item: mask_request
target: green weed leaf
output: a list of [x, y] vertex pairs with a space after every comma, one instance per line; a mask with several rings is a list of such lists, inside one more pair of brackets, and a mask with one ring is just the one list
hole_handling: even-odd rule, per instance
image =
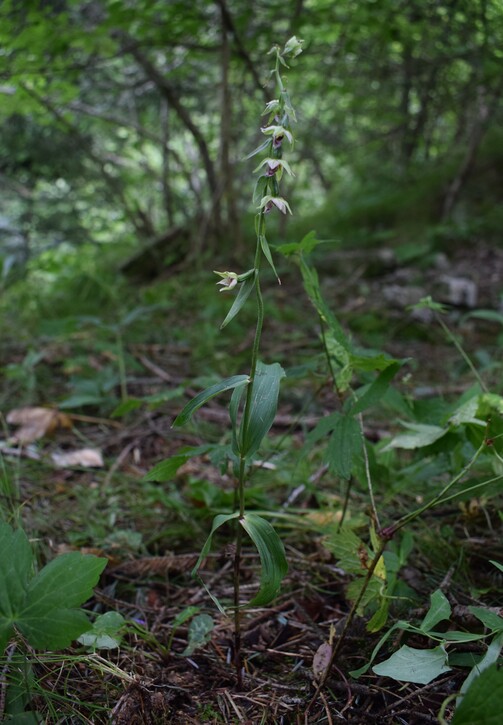
[[376, 404], [383, 396], [386, 392], [391, 382], [402, 365], [402, 362], [392, 362], [383, 370], [379, 374], [376, 378], [359, 398], [356, 403], [352, 406], [348, 412], [351, 415], [355, 415]]
[[503, 670], [498, 668], [496, 664], [492, 664], [474, 680], [456, 711], [452, 720], [452, 725], [499, 725], [503, 708]]
[[0, 558], [0, 652], [4, 651], [6, 645], [16, 626], [36, 649], [60, 649], [66, 647], [91, 626], [86, 614], [77, 608], [90, 597], [100, 575], [107, 563], [105, 559], [92, 556], [85, 556], [77, 552], [62, 555], [45, 566], [37, 575], [33, 576], [33, 554], [25, 534], [22, 530], [14, 531], [6, 523], [0, 523], [0, 543], [2, 554]]
[[164, 460], [155, 465], [143, 478], [144, 481], [166, 482], [172, 480], [175, 476], [179, 468], [191, 458], [198, 455], [202, 455], [213, 449], [213, 445], [195, 447], [186, 449], [181, 453]]
[[451, 607], [449, 602], [441, 590], [437, 590], [432, 594], [430, 596], [430, 607], [421, 624], [420, 627], [422, 631], [427, 632], [431, 630], [440, 622], [449, 619], [451, 614]]
[[211, 550], [212, 539], [215, 532], [223, 525], [231, 520], [239, 517], [239, 512], [235, 512], [231, 514], [220, 514], [214, 517], [211, 530], [200, 553], [199, 557], [191, 573], [193, 577], [196, 576], [202, 562]]
[[246, 375], [236, 375], [225, 379], [211, 386], [194, 397], [183, 409], [173, 422], [173, 427], [178, 427], [183, 425], [189, 421], [195, 411], [207, 402], [212, 398], [221, 393], [249, 383], [249, 377]]
[[119, 647], [122, 639], [121, 629], [125, 626], [125, 621], [123, 616], [119, 612], [111, 611], [103, 614], [97, 617], [91, 629], [83, 634], [78, 638], [78, 642], [84, 646], [93, 649], [115, 649]]
[[412, 648], [404, 645], [388, 659], [372, 668], [374, 673], [381, 676], [386, 676], [401, 682], [406, 682], [426, 685], [440, 675], [451, 670], [447, 665], [447, 655], [443, 645], [428, 650]]
[[260, 585], [258, 593], [247, 606], [263, 606], [271, 602], [278, 593], [282, 581], [288, 570], [288, 565], [286, 559], [283, 545], [278, 535], [270, 523], [256, 514], [248, 513], [239, 521], [243, 528], [248, 534], [257, 548], [261, 562]]
[[280, 381], [286, 375], [283, 369], [277, 362], [269, 365], [258, 362], [254, 380], [247, 427], [242, 438], [241, 451], [242, 456], [252, 456], [259, 448], [264, 437], [271, 428], [277, 409]]
[[360, 427], [357, 420], [351, 416], [334, 413], [335, 423], [327, 449], [327, 459], [330, 471], [340, 477], [347, 480], [350, 478], [352, 469], [354, 456], [361, 451], [363, 442]]
[[210, 641], [214, 626], [214, 620], [210, 615], [203, 613], [204, 614], [197, 615], [191, 622], [188, 629], [188, 644], [182, 654], [185, 656], [191, 656], [195, 650], [200, 648]]
[[412, 432], [399, 434], [392, 439], [381, 451], [386, 451], [393, 448], [398, 448], [410, 450], [427, 446], [437, 441], [447, 433], [447, 429], [438, 426], [414, 423], [402, 422], [402, 425]]

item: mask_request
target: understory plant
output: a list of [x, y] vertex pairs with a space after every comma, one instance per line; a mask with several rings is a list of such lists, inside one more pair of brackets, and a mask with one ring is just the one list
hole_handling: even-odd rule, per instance
[[[476, 382], [452, 402], [435, 399], [426, 405], [404, 394], [393, 384], [395, 376], [406, 362], [372, 350], [363, 349], [354, 343], [324, 299], [316, 270], [309, 257], [320, 243], [312, 231], [301, 242], [282, 245], [278, 250], [298, 263], [306, 292], [318, 315], [326, 367], [334, 389], [334, 411], [324, 416], [306, 438], [303, 455], [308, 455], [327, 440], [324, 461], [328, 471], [346, 485], [340, 521], [323, 529], [325, 546], [335, 555], [341, 568], [353, 577], [346, 594], [352, 605], [340, 634], [321, 645], [313, 660], [313, 673], [318, 686], [313, 703], [340, 651], [355, 615], [367, 616], [367, 631], [374, 634], [387, 624], [391, 602], [410, 598], [411, 592], [398, 581], [399, 570], [405, 565], [414, 545], [410, 525], [431, 510], [452, 501], [467, 501], [482, 494], [498, 494], [503, 478], [503, 398], [489, 391], [460, 343], [443, 320], [446, 309], [428, 297], [422, 300], [416, 307], [429, 310], [474, 376]], [[427, 684], [457, 663], [472, 667], [458, 698], [455, 722], [469, 724], [471, 715], [470, 702], [487, 694], [496, 683], [502, 684], [502, 672], [492, 672], [479, 681], [478, 676], [500, 661], [503, 644], [503, 618], [485, 607], [469, 607], [470, 614], [485, 632], [443, 631], [451, 616], [451, 604], [440, 589], [432, 594], [428, 612], [419, 627], [399, 619], [385, 634], [375, 648], [368, 663], [350, 673], [356, 678], [367, 672], [383, 645], [395, 630], [423, 635], [437, 644], [431, 649], [418, 649], [404, 645], [387, 660], [371, 667], [375, 674], [388, 676], [399, 681]], [[383, 499], [383, 485], [391, 479], [395, 492], [412, 483], [416, 476], [421, 481], [423, 502], [392, 521], [384, 521], [379, 505]], [[363, 413], [378, 405], [399, 420], [402, 429], [373, 445], [365, 434]], [[350, 490], [358, 482], [364, 482], [368, 496], [368, 535], [365, 541], [345, 519]], [[449, 652], [449, 645], [477, 642], [488, 646], [485, 654], [477, 659], [458, 651]], [[494, 714], [499, 708], [494, 703], [484, 705], [486, 713]], [[395, 455], [401, 451], [408, 453], [408, 463]], [[493, 560], [494, 569], [502, 569], [501, 564]]]
[[[273, 424], [277, 409], [280, 383], [286, 373], [278, 362], [265, 363], [260, 358], [260, 346], [265, 313], [261, 284], [263, 262], [268, 264], [279, 282], [266, 233], [266, 218], [269, 213], [291, 214], [289, 203], [281, 194], [280, 187], [283, 175], [293, 175], [290, 165], [283, 155], [284, 150], [292, 147], [294, 142], [293, 125], [296, 117], [282, 74], [282, 68], [288, 68], [286, 59], [295, 58], [301, 51], [302, 41], [292, 36], [282, 49], [275, 45], [270, 52], [275, 62], [271, 74], [276, 90], [276, 97], [267, 103], [264, 111], [265, 123], [261, 130], [266, 139], [246, 158], [261, 154], [265, 154], [255, 171], [259, 174], [253, 196], [258, 210], [255, 220], [256, 240], [252, 267], [243, 272], [218, 271], [220, 292], [235, 294], [235, 298], [220, 328], [225, 328], [237, 315], [252, 295], [255, 301], [256, 322], [248, 372], [227, 378], [211, 386], [194, 397], [175, 419], [174, 426], [185, 425], [199, 408], [216, 395], [232, 391], [229, 407], [232, 442], [226, 453], [234, 475], [234, 510], [230, 513], [216, 515], [193, 572], [196, 576], [209, 551], [215, 533], [227, 523], [235, 527], [235, 545], [233, 575], [234, 655], [238, 686], [242, 682], [241, 645], [241, 613], [245, 606], [265, 606], [276, 596], [287, 570], [287, 563], [283, 545], [271, 523], [265, 517], [245, 510], [245, 491], [251, 465], [265, 437]], [[247, 603], [242, 602], [240, 588], [242, 552], [246, 534], [257, 549], [260, 560], [260, 581], [257, 594]], [[167, 480], [181, 463], [191, 456], [203, 452], [203, 448], [184, 450], [173, 459], [158, 464], [147, 476], [152, 480]], [[224, 612], [222, 604], [209, 592], [218, 608]]]

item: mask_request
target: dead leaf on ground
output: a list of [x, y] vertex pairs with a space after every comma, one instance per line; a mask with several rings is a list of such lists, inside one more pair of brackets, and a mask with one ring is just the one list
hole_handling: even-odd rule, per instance
[[100, 451], [96, 449], [85, 448], [63, 453], [52, 453], [51, 456], [52, 460], [57, 467], [62, 468], [82, 467], [89, 468], [100, 468], [104, 466], [104, 462]]
[[7, 423], [14, 425], [21, 426], [12, 440], [20, 444], [25, 444], [33, 442], [51, 434], [58, 428], [72, 429], [72, 420], [68, 415], [52, 408], [34, 407], [15, 408], [9, 412], [6, 418]]

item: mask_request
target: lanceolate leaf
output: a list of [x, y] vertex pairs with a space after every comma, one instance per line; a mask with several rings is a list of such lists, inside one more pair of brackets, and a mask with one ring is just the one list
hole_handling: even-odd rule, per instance
[[272, 601], [278, 592], [282, 581], [288, 570], [283, 544], [272, 526], [268, 521], [253, 513], [248, 513], [240, 520], [240, 524], [248, 534], [257, 548], [261, 562], [260, 585], [258, 593], [247, 606], [263, 606]]
[[150, 481], [163, 482], [171, 480], [174, 478], [178, 469], [192, 457], [206, 453], [214, 447], [211, 445], [194, 447], [185, 450], [181, 453], [164, 460], [155, 465], [143, 478], [144, 481]]
[[220, 327], [222, 329], [235, 317], [244, 305], [250, 294], [255, 284], [256, 278], [256, 273], [242, 282], [240, 286], [239, 291], [228, 313]]
[[191, 573], [193, 577], [197, 574], [202, 562], [211, 550], [212, 539], [215, 532], [226, 523], [234, 519], [239, 517], [239, 512], [235, 512], [231, 514], [220, 514], [215, 516], [210, 533], [201, 551], [198, 559]]
[[258, 362], [254, 379], [247, 429], [242, 432], [241, 452], [242, 456], [251, 456], [258, 450], [264, 437], [272, 426], [277, 409], [280, 381], [285, 375], [283, 368], [277, 363], [268, 365]]
[[374, 405], [381, 399], [386, 392], [391, 382], [402, 365], [400, 362], [393, 362], [381, 372], [366, 390], [358, 399], [354, 405], [350, 408], [349, 413], [353, 415], [357, 414]]
[[262, 250], [279, 283], [280, 279], [278, 275], [273, 261], [272, 256], [269, 245], [265, 236], [261, 234], [259, 238]]
[[235, 388], [248, 383], [250, 378], [246, 375], [237, 375], [229, 378], [225, 379], [201, 392], [197, 395], [188, 403], [177, 417], [173, 423], [173, 427], [181, 426], [190, 420], [194, 412], [212, 398], [221, 393]]

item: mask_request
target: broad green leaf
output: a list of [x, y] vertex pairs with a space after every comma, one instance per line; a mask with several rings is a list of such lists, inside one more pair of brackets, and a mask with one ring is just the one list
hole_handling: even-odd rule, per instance
[[442, 645], [428, 650], [412, 648], [404, 645], [388, 659], [381, 663], [372, 667], [374, 673], [381, 676], [386, 676], [401, 682], [407, 682], [426, 685], [440, 675], [451, 670], [447, 665], [447, 655], [445, 649]]
[[456, 711], [452, 720], [452, 725], [500, 725], [503, 709], [503, 669], [499, 669], [494, 663], [474, 680]]
[[331, 472], [340, 477], [347, 480], [350, 478], [352, 469], [354, 456], [361, 452], [363, 443], [360, 427], [357, 420], [353, 416], [336, 413], [335, 424], [327, 447], [326, 458]]
[[402, 365], [400, 362], [393, 362], [380, 372], [378, 376], [358, 399], [354, 405], [349, 409], [348, 414], [355, 415], [376, 404], [383, 396], [386, 392], [391, 382]]
[[236, 375], [225, 379], [211, 386], [194, 397], [184, 408], [176, 418], [172, 425], [175, 427], [181, 426], [190, 420], [194, 412], [212, 398], [221, 393], [249, 383], [249, 377], [246, 375]]
[[441, 590], [437, 590], [430, 595], [430, 607], [419, 628], [425, 632], [429, 631], [440, 622], [449, 619], [451, 614], [451, 607], [449, 602]]
[[239, 290], [229, 311], [220, 327], [222, 329], [237, 315], [244, 305], [255, 285], [256, 279], [256, 273], [253, 276], [246, 279], [240, 284]]
[[191, 622], [188, 629], [188, 644], [182, 654], [185, 656], [191, 656], [195, 650], [203, 646], [210, 641], [214, 626], [214, 621], [210, 615], [203, 613], [204, 614], [197, 615]]
[[13, 635], [14, 629], [12, 621], [10, 619], [6, 619], [3, 615], [0, 615], [0, 658], [3, 654], [12, 635]]
[[63, 607], [71, 608], [79, 606], [92, 596], [93, 588], [97, 583], [100, 575], [107, 563], [106, 559], [77, 552], [73, 552], [66, 554], [62, 554], [45, 566], [32, 580], [29, 585], [25, 605], [22, 612], [21, 619], [46, 616], [51, 610]]
[[408, 449], [408, 450], [425, 447], [437, 441], [447, 433], [447, 429], [438, 426], [405, 422], [401, 423], [412, 432], [399, 434], [392, 439], [381, 451], [385, 451], [394, 448]]
[[248, 422], [246, 430], [242, 430], [241, 454], [248, 457], [253, 455], [259, 448], [264, 437], [272, 426], [277, 409], [280, 381], [286, 375], [283, 369], [277, 362], [269, 365], [258, 362], [255, 374], [250, 405], [247, 417]]
[[492, 631], [497, 632], [503, 631], [503, 617], [500, 616], [495, 612], [490, 611], [481, 607], [469, 606], [468, 608], [471, 613], [480, 620], [485, 627]]
[[263, 606], [271, 602], [278, 593], [282, 581], [288, 570], [288, 565], [286, 559], [283, 545], [278, 535], [270, 523], [256, 514], [248, 513], [240, 520], [240, 524], [250, 537], [257, 548], [261, 562], [260, 585], [257, 595], [249, 602], [248, 606]]
[[45, 610], [41, 608], [40, 610], [33, 609], [20, 617], [16, 625], [34, 648], [55, 650], [67, 648], [75, 639], [91, 628], [91, 623], [83, 610], [54, 608]]
[[0, 521], [0, 623], [3, 616], [9, 618], [16, 615], [23, 603], [28, 585], [29, 579], [32, 574], [33, 560], [33, 553], [27, 537], [22, 529], [13, 530], [8, 524]]
[[461, 688], [461, 694], [457, 701], [459, 706], [467, 692], [468, 692], [476, 679], [486, 670], [498, 661], [503, 647], [503, 633], [493, 639], [484, 656], [478, 663], [474, 665], [468, 676], [465, 680]]

